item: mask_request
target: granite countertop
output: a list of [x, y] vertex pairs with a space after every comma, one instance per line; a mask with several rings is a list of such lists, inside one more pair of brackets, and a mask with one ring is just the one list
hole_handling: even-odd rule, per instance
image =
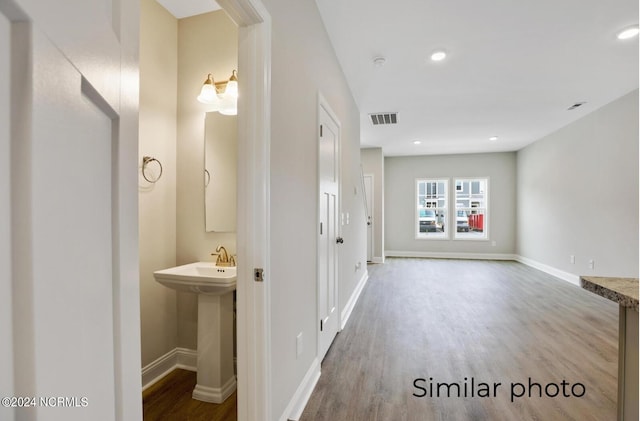
[[639, 280], [635, 278], [597, 277], [587, 276], [582, 276], [580, 279], [581, 287], [603, 297], [618, 303], [622, 306], [632, 308], [637, 312], [639, 308]]

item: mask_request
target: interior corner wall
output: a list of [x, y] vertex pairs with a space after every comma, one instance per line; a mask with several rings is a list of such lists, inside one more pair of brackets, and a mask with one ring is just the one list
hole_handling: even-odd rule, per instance
[[[178, 344], [176, 292], [155, 282], [152, 272], [176, 265], [176, 144], [177, 76], [177, 20], [154, 0], [141, 0], [140, 50], [140, 97], [139, 120], [139, 166], [144, 155], [159, 159], [163, 167], [162, 177], [155, 184], [145, 181], [139, 168], [139, 240], [140, 274], [141, 338], [143, 367], [176, 348]], [[157, 167], [153, 162], [148, 168], [148, 174], [152, 176], [160, 174]]]
[[[216, 81], [227, 80], [237, 66], [238, 60], [238, 28], [228, 17], [224, 11], [221, 10], [178, 20], [177, 129], [177, 203], [176, 264], [183, 264], [199, 261], [212, 261], [211, 254], [218, 245], [222, 245], [232, 254], [236, 254], [236, 233], [223, 233], [205, 232], [204, 158], [205, 114], [208, 110], [206, 105], [195, 100], [207, 76], [210, 72]], [[177, 293], [178, 307], [178, 346], [190, 349], [197, 349], [197, 295], [189, 293]], [[238, 80], [242, 84], [242, 75], [238, 74]]]
[[[638, 200], [638, 154], [638, 90], [635, 90], [532, 144], [518, 152], [518, 238], [517, 251], [520, 256], [575, 275], [590, 275], [638, 277]], [[594, 270], [589, 268], [589, 260], [595, 260]], [[570, 256], [575, 256], [575, 264], [570, 263]]]
[[361, 155], [363, 174], [369, 174], [373, 175], [373, 237], [374, 244], [373, 255], [373, 260], [379, 262], [384, 260], [384, 165], [384, 158], [382, 148], [365, 148], [360, 151]]
[[[512, 152], [498, 153], [385, 157], [385, 250], [388, 255], [417, 255], [435, 253], [498, 255], [509, 255], [514, 253], [516, 248], [516, 154]], [[489, 177], [489, 240], [468, 240], [416, 239], [416, 209], [415, 184], [417, 178], [449, 178], [450, 192], [454, 178]]]
[[[360, 176], [360, 143], [359, 113], [322, 22], [315, 1], [262, 0], [272, 18], [271, 118], [270, 241], [271, 329], [272, 414], [266, 418], [278, 420], [289, 415], [284, 412], [317, 357], [317, 291], [318, 149], [318, 96], [320, 92], [341, 122], [341, 212], [350, 214], [350, 224], [341, 227], [344, 240], [339, 249], [340, 280], [339, 289], [341, 310], [366, 270], [366, 226]], [[296, 336], [302, 332], [304, 345], [302, 354], [296, 357]]]

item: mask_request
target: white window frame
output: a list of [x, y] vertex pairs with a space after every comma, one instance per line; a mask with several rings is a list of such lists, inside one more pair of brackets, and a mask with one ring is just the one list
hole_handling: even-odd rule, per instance
[[[458, 207], [457, 188], [453, 191], [453, 201], [455, 204], [452, 211], [453, 216], [452, 221], [456, 221], [456, 228], [452, 235], [453, 241], [490, 241], [490, 226], [489, 222], [490, 218], [490, 177], [487, 176], [483, 177], [478, 176], [476, 177], [453, 177], [453, 185], [457, 186], [459, 182], [470, 182], [480, 180], [485, 180], [484, 207], [479, 207], [481, 208], [471, 206], [472, 197], [469, 198], [470, 202], [468, 207]], [[482, 236], [475, 237], [467, 236], [460, 236], [457, 230], [457, 223], [456, 219], [458, 210], [468, 210], [470, 214], [473, 209], [481, 209], [485, 212], [483, 214], [483, 231]], [[471, 187], [469, 183], [469, 195], [473, 194], [472, 193]]]
[[[451, 198], [451, 180], [447, 177], [423, 177], [421, 178], [416, 178], [414, 184], [415, 188], [414, 193], [414, 235], [416, 240], [450, 240], [450, 223], [446, 220], [450, 220]], [[439, 213], [437, 210], [442, 209], [443, 211], [445, 222], [445, 227], [444, 232], [440, 233], [420, 233], [419, 221], [420, 207], [418, 202], [419, 194], [419, 183], [435, 183], [444, 182], [444, 195], [445, 207], [430, 208], [436, 210], [436, 219]]]

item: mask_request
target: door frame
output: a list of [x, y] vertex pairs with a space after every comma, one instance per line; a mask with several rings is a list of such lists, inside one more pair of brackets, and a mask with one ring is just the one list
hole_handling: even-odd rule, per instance
[[[317, 182], [316, 198], [317, 202], [316, 211], [316, 286], [317, 307], [316, 310], [316, 319], [318, 322], [321, 318], [320, 310], [321, 306], [320, 299], [320, 266], [319, 262], [321, 241], [319, 228], [321, 215], [320, 188], [321, 181], [320, 172], [320, 125], [322, 109], [324, 110], [337, 126], [339, 134], [337, 157], [337, 174], [338, 182], [337, 207], [338, 211], [337, 230], [336, 235], [342, 237], [343, 216], [342, 211], [342, 149], [341, 134], [342, 130], [340, 121], [321, 92], [318, 92], [318, 100], [316, 133], [317, 143]], [[337, 247], [335, 259], [337, 268], [336, 288], [335, 288], [337, 311], [337, 332], [341, 332], [342, 320], [340, 298], [340, 258], [339, 247]], [[320, 324], [318, 323], [316, 327], [316, 356], [319, 357], [321, 352], [320, 345]]]
[[[269, 277], [270, 261], [269, 245], [270, 237], [270, 196], [269, 192], [270, 164], [271, 44], [271, 16], [260, 0], [217, 0], [220, 6], [238, 26], [238, 71], [241, 82], [238, 104], [238, 173], [237, 198], [238, 218], [237, 241], [238, 269], [237, 296], [237, 367], [238, 389], [238, 421], [268, 421], [271, 417], [271, 362], [270, 281]], [[263, 282], [254, 282], [254, 268], [264, 269]]]

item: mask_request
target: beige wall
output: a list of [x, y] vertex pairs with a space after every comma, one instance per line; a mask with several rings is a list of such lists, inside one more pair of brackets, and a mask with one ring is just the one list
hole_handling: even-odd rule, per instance
[[[205, 233], [204, 199], [204, 135], [206, 106], [198, 102], [196, 98], [208, 73], [212, 73], [215, 81], [227, 80], [237, 65], [238, 29], [222, 10], [183, 19], [178, 21], [177, 152], [177, 239], [176, 258], [177, 264], [212, 260], [211, 254], [218, 245], [224, 245], [231, 254], [236, 252], [236, 233]], [[178, 342], [180, 347], [196, 349], [197, 341], [197, 296], [193, 294], [178, 293]], [[238, 74], [240, 84], [243, 76]]]
[[[157, 283], [152, 276], [154, 271], [174, 266], [176, 262], [176, 168], [177, 48], [178, 21], [154, 0], [141, 0], [140, 92], [139, 155], [140, 164], [143, 156], [155, 156], [163, 165], [163, 176], [154, 184], [149, 183], [139, 176], [139, 229], [142, 361], [143, 367], [175, 348], [178, 344], [176, 301], [176, 292]], [[152, 172], [157, 168], [154, 163], [148, 167]]]
[[374, 240], [373, 259], [374, 262], [381, 262], [384, 258], [384, 158], [382, 148], [365, 148], [361, 150], [363, 174], [368, 174], [373, 176], [373, 235]]

